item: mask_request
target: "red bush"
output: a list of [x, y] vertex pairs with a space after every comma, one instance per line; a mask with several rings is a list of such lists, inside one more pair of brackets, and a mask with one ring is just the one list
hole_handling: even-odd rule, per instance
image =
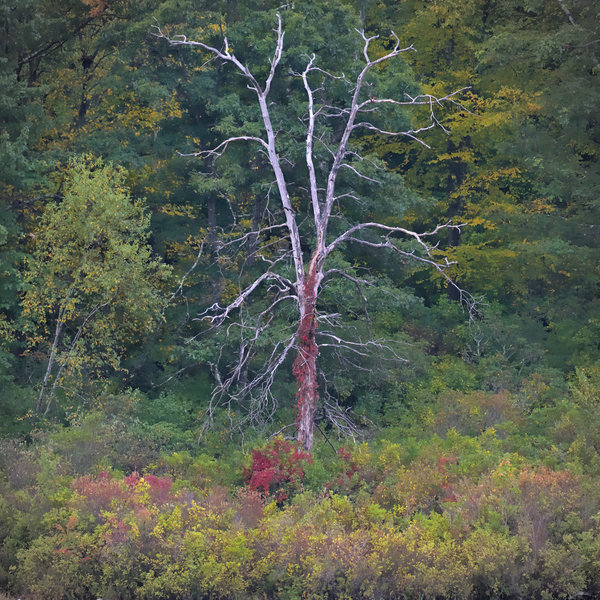
[[126, 492], [121, 482], [111, 478], [108, 472], [103, 471], [95, 477], [88, 475], [83, 476], [76, 479], [71, 483], [72, 488], [83, 498], [83, 504], [88, 511], [95, 516], [98, 517], [102, 511], [109, 509], [114, 499], [119, 499], [124, 498]]
[[446, 465], [451, 465], [459, 463], [456, 457], [441, 457], [439, 460], [439, 471], [445, 476], [442, 485], [442, 494], [440, 498], [440, 502], [456, 502], [457, 498], [448, 474], [446, 470]]
[[110, 510], [112, 504], [116, 500], [136, 507], [140, 501], [139, 495], [136, 494], [139, 485], [142, 481], [147, 487], [142, 488], [147, 492], [150, 501], [155, 504], [160, 505], [176, 500], [171, 490], [172, 482], [169, 477], [161, 478], [151, 474], [147, 474], [143, 478], [136, 470], [121, 480], [112, 479], [109, 473], [103, 471], [96, 476], [85, 475], [74, 480], [71, 485], [81, 498], [78, 503], [97, 518], [104, 511]]
[[304, 479], [304, 464], [313, 462], [310, 454], [304, 452], [297, 443], [284, 440], [280, 438], [276, 438], [262, 450], [256, 448], [252, 453], [252, 466], [244, 471], [246, 482], [250, 490], [258, 491], [265, 495], [273, 494], [279, 505], [289, 498], [290, 491]]
[[151, 501], [157, 504], [162, 504], [174, 500], [171, 493], [172, 481], [169, 477], [160, 478], [152, 474], [147, 474], [142, 477], [137, 471], [133, 471], [130, 475], [123, 479], [131, 491], [135, 490], [142, 481], [148, 486], [147, 490]]
[[172, 489], [172, 480], [168, 477], [160, 478], [151, 474], [144, 475], [144, 480], [149, 486], [148, 492], [151, 500], [157, 504], [163, 504], [172, 500], [171, 487]]

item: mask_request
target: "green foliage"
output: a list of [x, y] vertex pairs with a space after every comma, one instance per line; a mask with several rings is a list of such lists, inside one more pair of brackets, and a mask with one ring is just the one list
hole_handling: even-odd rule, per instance
[[[408, 520], [372, 501], [356, 502], [335, 494], [320, 498], [305, 492], [284, 509], [264, 504], [257, 493], [244, 493], [233, 499], [217, 491], [196, 498], [191, 490], [171, 491], [169, 479], [134, 474], [122, 480], [105, 474], [80, 477], [71, 483], [76, 494], [65, 501], [64, 519], [19, 554], [18, 587], [51, 598], [61, 597], [60, 586], [74, 599], [90, 593], [128, 597], [152, 598], [174, 595], [215, 595], [222, 598], [260, 598], [266, 593], [277, 593], [281, 597], [310, 596], [314, 597], [393, 598], [401, 588], [405, 598], [442, 597], [464, 598], [487, 597], [556, 597], [585, 590], [595, 551], [591, 535], [580, 535], [581, 522], [569, 533], [552, 533], [577, 508], [581, 495], [577, 480], [570, 473], [517, 468], [505, 460], [470, 491], [463, 481], [456, 489], [456, 497], [438, 512], [417, 513]], [[44, 577], [34, 577], [34, 564], [44, 564]]]
[[[5, 582], [18, 594], [30, 593], [49, 598], [117, 595], [124, 598], [141, 598], [211, 596], [220, 598], [302, 597], [394, 598], [401, 588], [405, 598], [438, 598], [520, 597], [557, 598], [597, 590], [596, 514], [600, 505], [600, 492], [594, 475], [541, 465], [509, 449], [516, 441], [510, 436], [500, 439], [491, 427], [459, 433], [454, 428], [435, 436], [442, 423], [477, 409], [499, 427], [514, 417], [508, 395], [456, 392], [454, 405], [442, 394], [438, 401], [450, 411], [423, 422], [419, 439], [410, 440], [405, 429], [397, 441], [375, 441], [340, 450], [334, 460], [329, 445], [317, 445], [313, 465], [306, 465], [304, 483], [313, 490], [297, 493], [280, 506], [242, 484], [241, 478], [223, 488], [223, 467], [232, 457], [217, 460], [199, 451], [163, 449], [159, 461], [131, 446], [130, 452], [149, 466], [131, 465], [118, 442], [133, 425], [121, 429], [105, 415], [92, 414], [48, 435], [38, 434], [34, 445], [3, 443], [0, 512], [14, 515], [0, 531], [3, 541], [0, 564]], [[569, 415], [580, 409], [579, 390], [589, 384], [581, 379], [573, 387], [575, 402], [566, 402], [538, 435], [553, 437], [557, 414]], [[129, 414], [136, 414], [145, 399], [130, 399]], [[255, 463], [265, 457], [264, 449], [255, 453]], [[130, 475], [111, 469], [107, 459]], [[35, 570], [35, 564], [44, 566], [43, 578]], [[114, 402], [125, 408], [125, 397]]]
[[[101, 375], [106, 368], [119, 369], [121, 353], [128, 343], [153, 330], [160, 318], [165, 302], [160, 288], [169, 275], [169, 269], [160, 260], [153, 257], [147, 241], [149, 222], [142, 203], [131, 198], [124, 187], [124, 173], [117, 168], [86, 158], [71, 163], [66, 175], [64, 199], [58, 204], [48, 205], [36, 231], [34, 252], [27, 262], [23, 303], [24, 327], [28, 334], [29, 347], [34, 349], [49, 347], [46, 371], [38, 406], [39, 413], [50, 375], [54, 377], [50, 399], [46, 403], [46, 414], [55, 389], [71, 378], [79, 378], [86, 374]], [[58, 367], [53, 371], [55, 360]]]

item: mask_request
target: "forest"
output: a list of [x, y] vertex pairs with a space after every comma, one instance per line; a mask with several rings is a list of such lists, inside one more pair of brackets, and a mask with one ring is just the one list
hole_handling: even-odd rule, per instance
[[0, 599], [47, 600], [544, 600], [600, 597], [600, 23], [600, 3], [590, 0], [215, 0], [3, 0], [0, 9], [0, 403]]

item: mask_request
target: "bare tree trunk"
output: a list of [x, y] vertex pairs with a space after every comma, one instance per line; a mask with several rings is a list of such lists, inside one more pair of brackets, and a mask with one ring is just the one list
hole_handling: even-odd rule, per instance
[[[56, 356], [59, 341], [63, 331], [64, 323], [62, 320], [62, 310], [56, 325], [55, 334], [49, 356], [46, 371], [42, 383], [41, 389], [36, 408], [36, 412], [39, 416], [41, 412], [53, 367]], [[48, 403], [44, 416], [46, 415], [50, 404]]]
[[316, 304], [319, 282], [319, 278], [313, 260], [306, 278], [299, 293], [299, 297], [301, 317], [297, 332], [297, 343], [298, 353], [293, 365], [293, 373], [296, 379], [298, 388], [297, 395], [298, 427], [297, 439], [307, 451], [311, 451], [313, 445], [314, 429], [314, 417], [318, 400], [317, 360], [319, 353], [316, 337], [317, 322], [316, 317]]
[[[39, 397], [36, 407], [36, 413], [40, 415], [48, 386], [61, 337], [63, 332], [65, 321], [66, 304], [73, 294], [74, 291], [72, 287], [68, 292], [65, 300], [58, 313], [54, 337], [49, 356], [46, 371], [43, 379]], [[46, 416], [49, 406], [48, 405], [43, 415]]]
[[[109, 302], [104, 303], [96, 306], [88, 315], [84, 320], [73, 339], [72, 343], [65, 359], [60, 366], [54, 380], [43, 416], [46, 417], [49, 411], [56, 394], [56, 389], [60, 380], [65, 367], [67, 363], [68, 356], [74, 353], [77, 343], [81, 336], [87, 323], [92, 319], [97, 312], [109, 304]], [[45, 378], [43, 387], [44, 391], [48, 382]], [[53, 354], [55, 354], [56, 347], [53, 344]], [[40, 402], [42, 398], [40, 395]], [[55, 337], [55, 343], [57, 341]]]

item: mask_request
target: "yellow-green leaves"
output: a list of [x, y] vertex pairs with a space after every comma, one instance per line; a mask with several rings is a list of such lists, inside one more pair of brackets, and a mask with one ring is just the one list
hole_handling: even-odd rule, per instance
[[124, 170], [89, 157], [71, 161], [67, 172], [64, 198], [58, 203], [49, 205], [44, 212], [35, 235], [35, 250], [26, 267], [23, 305], [30, 348], [39, 349], [50, 347], [38, 410], [42, 408], [46, 388], [53, 385], [48, 406], [58, 386], [77, 384], [77, 376], [99, 375], [108, 368], [117, 369], [127, 343], [152, 330], [160, 318], [165, 303], [160, 286], [167, 279], [169, 268], [153, 256], [148, 242], [149, 220], [142, 202], [132, 199], [124, 186]]

